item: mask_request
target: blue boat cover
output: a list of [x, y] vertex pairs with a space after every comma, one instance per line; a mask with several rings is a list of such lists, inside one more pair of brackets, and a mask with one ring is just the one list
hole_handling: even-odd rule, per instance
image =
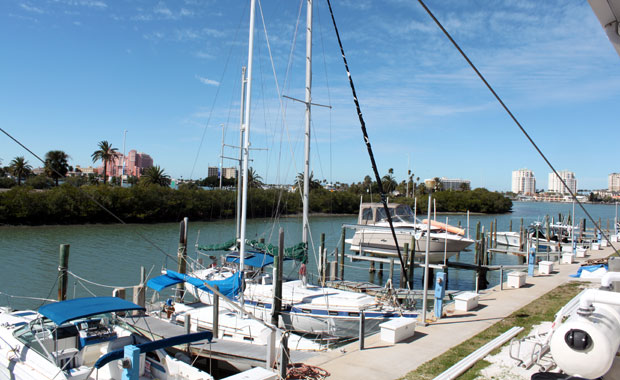
[[229, 278], [222, 280], [205, 281], [197, 278], [169, 270], [167, 270], [165, 274], [151, 279], [147, 282], [147, 286], [158, 292], [167, 287], [183, 282], [187, 282], [204, 291], [211, 293], [211, 290], [204, 285], [206, 283], [212, 286], [217, 285], [220, 292], [229, 298], [235, 298], [238, 294], [241, 288], [241, 277], [240, 272], [236, 272]]
[[[252, 252], [248, 255], [246, 255], [244, 262], [245, 265], [260, 268], [273, 264], [274, 260], [273, 256], [259, 252]], [[235, 252], [227, 255], [225, 261], [240, 264], [240, 259], [239, 252]]]
[[[177, 336], [160, 340], [143, 343], [135, 346], [140, 349], [140, 353], [142, 353], [154, 351], [160, 349], [189, 343], [206, 339], [206, 340], [211, 341], [213, 334], [209, 331], [204, 331], [183, 335]], [[94, 365], [94, 367], [98, 369], [110, 362], [114, 360], [118, 360], [124, 357], [124, 347], [120, 349], [106, 353], [98, 359]]]
[[52, 320], [55, 324], [60, 325], [68, 321], [104, 313], [135, 310], [145, 310], [145, 308], [126, 300], [116, 297], [85, 297], [48, 304], [39, 308], [38, 312], [42, 315]]

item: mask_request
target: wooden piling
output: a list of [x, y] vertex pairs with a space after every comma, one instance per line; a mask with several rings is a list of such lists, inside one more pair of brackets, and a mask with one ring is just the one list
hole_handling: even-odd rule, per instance
[[321, 286], [325, 286], [326, 279], [327, 265], [327, 251], [325, 245], [325, 233], [321, 233], [320, 242], [320, 252], [322, 253], [321, 260]]
[[[219, 336], [219, 295], [215, 292], [213, 292], [213, 316], [212, 321], [213, 319], [212, 328], [213, 338], [218, 340]], [[213, 285], [213, 288], [218, 291], [219, 291], [219, 287], [217, 285]]]
[[[188, 219], [186, 216], [180, 223], [180, 231], [178, 249], [177, 253], [178, 267], [178, 273], [182, 274], [186, 274], [187, 254], [187, 241], [188, 223]], [[184, 282], [177, 283], [177, 292], [175, 295], [175, 302], [182, 302], [185, 290], [184, 286]]]
[[509, 225], [509, 232], [512, 232], [513, 224], [512, 218], [511, 220], [510, 218]]
[[66, 300], [68, 273], [67, 275], [68, 268], [70, 245], [68, 244], [61, 244], [59, 252], [59, 263], [58, 270], [59, 274], [58, 291], [58, 301], [62, 301]]
[[394, 270], [394, 258], [390, 258], [389, 269], [389, 279], [392, 284], [394, 284], [393, 280]]
[[345, 228], [342, 228], [341, 237], [341, 247], [340, 262], [339, 271], [340, 269], [340, 274], [339, 276], [340, 280], [344, 280], [344, 274], [345, 244], [346, 233]]
[[364, 350], [365, 346], [365, 314], [363, 310], [360, 312], [359, 333], [359, 351]]
[[493, 244], [493, 248], [497, 248], [497, 227], [498, 229], [497, 222], [498, 224], [496, 217], [494, 220], [494, 227]]
[[283, 261], [284, 253], [284, 232], [282, 226], [279, 230], [279, 239], [277, 256], [274, 261], [274, 267], [275, 273], [274, 282], [274, 297], [272, 305], [273, 305], [271, 320], [272, 325], [277, 326], [279, 325], [279, 316], [281, 312], [282, 298]]

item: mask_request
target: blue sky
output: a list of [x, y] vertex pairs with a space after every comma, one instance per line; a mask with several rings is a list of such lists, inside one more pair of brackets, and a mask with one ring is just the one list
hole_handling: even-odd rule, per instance
[[[0, 125], [39, 155], [57, 148], [69, 153], [73, 165], [88, 166], [98, 141], [107, 140], [122, 151], [123, 131], [127, 130], [127, 148], [145, 152], [172, 177], [203, 178], [209, 165], [218, 166], [223, 124], [226, 144], [238, 145], [240, 70], [247, 62], [249, 1], [172, 0], [7, 0], [0, 2]], [[409, 167], [421, 179], [440, 176], [471, 179], [472, 186], [509, 191], [512, 171], [524, 167], [534, 170], [538, 188], [546, 188], [549, 169], [468, 66], [415, 1], [335, 0], [333, 6], [381, 175], [393, 167], [396, 180], [404, 180]], [[580, 188], [606, 188], [608, 173], [620, 171], [617, 155], [618, 105], [620, 98], [620, 61], [586, 1], [537, 1], [427, 0], [427, 4], [472, 59], [558, 170], [574, 170]], [[252, 151], [252, 166], [268, 183], [290, 183], [303, 168], [303, 105], [285, 99], [278, 101], [274, 69], [281, 94], [299, 98], [304, 96], [305, 13], [299, 1], [264, 1], [257, 13], [251, 129], [252, 147], [269, 149]], [[325, 1], [315, 1], [313, 103], [330, 104], [333, 109], [314, 107], [311, 163], [315, 178], [351, 183], [363, 180], [371, 169]], [[0, 157], [5, 165], [16, 156], [24, 155], [36, 167], [36, 159], [1, 134]], [[237, 157], [238, 152], [226, 147], [225, 156]], [[273, 69], [264, 31], [273, 57]]]

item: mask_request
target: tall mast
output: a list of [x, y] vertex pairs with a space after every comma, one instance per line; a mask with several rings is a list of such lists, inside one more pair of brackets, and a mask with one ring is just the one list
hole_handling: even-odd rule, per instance
[[[250, 16], [249, 37], [248, 57], [247, 76], [244, 128], [243, 161], [242, 194], [240, 240], [240, 269], [242, 277], [245, 265], [245, 249], [246, 227], [247, 205], [248, 173], [250, 124], [251, 96], [253, 60], [254, 36], [255, 0], [251, 0]], [[243, 292], [241, 292], [241, 303], [243, 306]]]
[[238, 169], [237, 178], [237, 196], [236, 219], [236, 241], [238, 244], [240, 237], [241, 206], [241, 191], [242, 169], [243, 152], [242, 145], [243, 147], [244, 124], [244, 114], [245, 96], [246, 74], [246, 66], [242, 67], [241, 92], [240, 123], [239, 145], [238, 143], [239, 151]]
[[307, 23], [306, 46], [306, 65], [305, 98], [305, 104], [306, 108], [305, 115], [305, 155], [304, 178], [302, 226], [302, 242], [308, 244], [309, 223], [308, 219], [309, 211], [309, 183], [310, 171], [309, 167], [310, 163], [311, 114], [311, 95], [312, 73], [312, 0], [307, 0]]

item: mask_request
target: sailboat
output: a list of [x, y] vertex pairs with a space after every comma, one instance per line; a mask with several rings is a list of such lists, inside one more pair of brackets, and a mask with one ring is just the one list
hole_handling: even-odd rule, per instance
[[[399, 305], [377, 299], [366, 294], [320, 286], [308, 285], [299, 280], [287, 281], [282, 284], [282, 309], [280, 313], [280, 324], [294, 331], [340, 337], [348, 337], [357, 336], [360, 318], [364, 314], [368, 331], [376, 329], [380, 323], [398, 317], [417, 318], [418, 313], [414, 311], [403, 311]], [[243, 156], [243, 176], [238, 265], [238, 270], [245, 279], [245, 291], [240, 294], [239, 302], [247, 311], [264, 320], [270, 320], [273, 309], [273, 280], [270, 274], [258, 271], [258, 277], [246, 278], [246, 260], [254, 255], [246, 250], [246, 232], [248, 169], [251, 97], [253, 40], [255, 0], [251, 0], [250, 43], [248, 54], [248, 78], [245, 99], [245, 110], [243, 120], [244, 135]], [[303, 193], [302, 242], [307, 248], [309, 231], [309, 182], [311, 99], [312, 71], [312, 0], [307, 0], [306, 69], [305, 102], [305, 160]], [[189, 283], [188, 290], [202, 301], [209, 303], [212, 295]], [[203, 279], [210, 279], [217, 275], [223, 274], [211, 268], [192, 272], [192, 276]]]

